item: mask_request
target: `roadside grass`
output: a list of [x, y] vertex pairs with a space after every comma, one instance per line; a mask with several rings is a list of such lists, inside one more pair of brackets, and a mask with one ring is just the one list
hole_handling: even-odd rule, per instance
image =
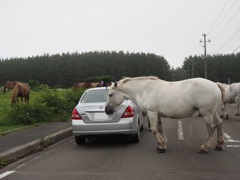
[[[2, 136], [36, 126], [46, 123], [57, 121], [62, 121], [66, 122], [70, 120], [72, 110], [76, 105], [81, 95], [82, 95], [83, 91], [78, 91], [71, 89], [37, 89], [33, 88], [30, 92], [30, 96], [29, 105], [22, 104], [19, 97], [19, 103], [13, 107], [10, 106], [10, 99], [12, 94], [12, 90], [6, 93], [0, 92], [0, 136]], [[0, 87], [1, 91], [3, 88], [1, 85]]]
[[[20, 124], [18, 125], [10, 123], [8, 119], [7, 120], [7, 116], [10, 110], [11, 110], [10, 101], [12, 93], [12, 90], [9, 90], [11, 91], [5, 93], [1, 92], [0, 93], [0, 136], [2, 136], [19, 131], [26, 129], [42, 124], [43, 123], [38, 123], [31, 125], [22, 125]], [[45, 92], [42, 91], [31, 91], [30, 96], [31, 100], [30, 98], [29, 104], [34, 103], [36, 102], [36, 98], [41, 94]], [[0, 89], [3, 89], [3, 87], [0, 87]]]

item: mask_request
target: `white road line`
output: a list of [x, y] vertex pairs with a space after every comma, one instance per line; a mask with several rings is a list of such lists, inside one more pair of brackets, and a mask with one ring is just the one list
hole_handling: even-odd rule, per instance
[[225, 145], [228, 147], [240, 147], [240, 145]]
[[16, 171], [6, 171], [5, 173], [1, 174], [0, 175], [0, 179], [2, 179], [7, 176], [15, 172]]
[[184, 140], [184, 136], [183, 132], [182, 121], [178, 121], [177, 123], [178, 127], [178, 140]]
[[240, 140], [234, 140], [226, 133], [224, 133], [224, 138], [227, 140], [224, 142], [240, 142]]

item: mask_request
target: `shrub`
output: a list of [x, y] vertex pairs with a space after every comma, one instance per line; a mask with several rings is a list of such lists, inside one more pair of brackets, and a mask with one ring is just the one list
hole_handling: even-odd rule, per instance
[[45, 122], [60, 121], [67, 121], [70, 119], [72, 111], [78, 102], [84, 90], [77, 90], [73, 89], [63, 90], [57, 89], [59, 90], [53, 90], [41, 91], [41, 93], [35, 91], [32, 94], [34, 97], [28, 106], [23, 103], [19, 103], [15, 104], [11, 109], [9, 105], [6, 105], [10, 108], [5, 108], [4, 117], [0, 123], [15, 125], [29, 125], [37, 123]]
[[28, 125], [36, 123], [45, 122], [50, 120], [52, 115], [51, 110], [43, 105], [39, 104], [28, 105], [22, 104], [16, 104], [9, 110], [8, 115], [8, 117], [7, 118], [10, 124], [15, 125]]
[[46, 94], [45, 94], [38, 98], [39, 103], [41, 103], [43, 104], [50, 109], [51, 109], [54, 114], [54, 116], [59, 118], [60, 117], [67, 113], [71, 113], [73, 108], [74, 106], [75, 108], [75, 103], [72, 96], [71, 97], [71, 92], [66, 91], [62, 90], [64, 91], [59, 91], [49, 92]]
[[71, 90], [67, 91], [66, 95], [65, 96], [65, 97], [67, 101], [67, 102], [71, 102], [74, 103], [72, 107], [73, 108], [76, 106], [80, 99], [80, 98], [85, 90], [83, 89], [74, 89], [72, 88]]
[[38, 81], [34, 80], [30, 80], [28, 83], [31, 88], [36, 89], [34, 88], [39, 88], [40, 87], [40, 83]]

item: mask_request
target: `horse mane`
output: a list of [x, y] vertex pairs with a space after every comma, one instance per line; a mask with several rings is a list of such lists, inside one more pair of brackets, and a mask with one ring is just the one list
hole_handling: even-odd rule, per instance
[[138, 80], [159, 80], [159, 78], [155, 76], [144, 76], [140, 77], [132, 77], [134, 78], [129, 77], [125, 77], [119, 81], [118, 82], [119, 85], [121, 85], [129, 81]]

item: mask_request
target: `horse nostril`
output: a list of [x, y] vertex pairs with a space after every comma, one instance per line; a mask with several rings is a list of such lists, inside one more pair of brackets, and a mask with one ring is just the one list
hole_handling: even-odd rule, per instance
[[113, 108], [109, 107], [106, 107], [105, 110], [106, 114], [113, 114]]

